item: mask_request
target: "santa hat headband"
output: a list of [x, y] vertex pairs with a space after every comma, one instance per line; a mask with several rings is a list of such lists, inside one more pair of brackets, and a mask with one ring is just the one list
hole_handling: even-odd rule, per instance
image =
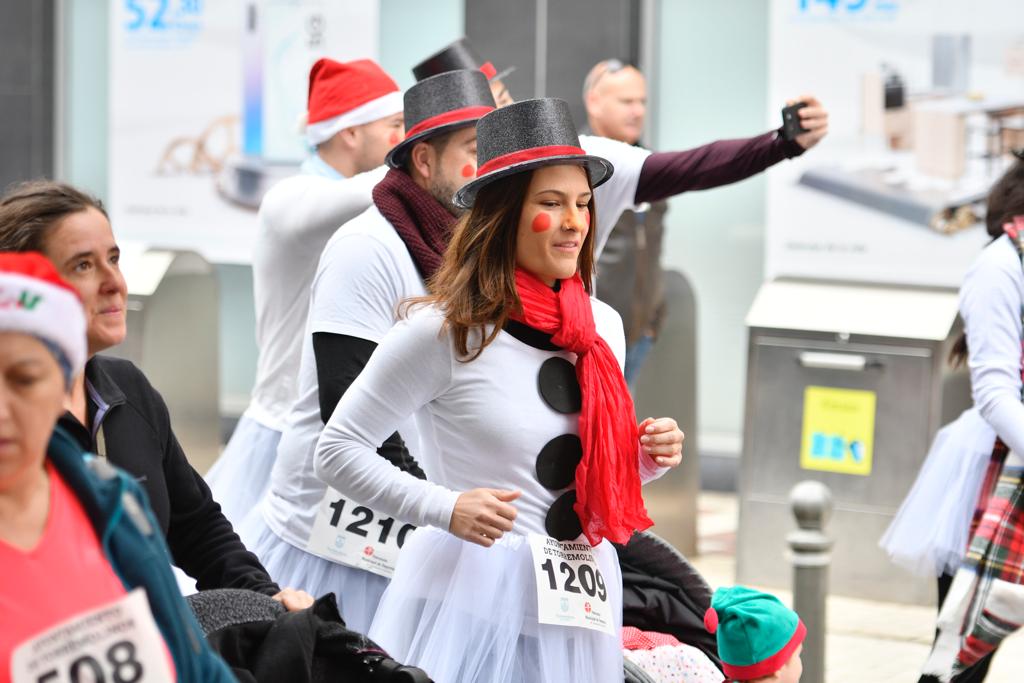
[[375, 121], [402, 112], [403, 103], [401, 91], [395, 82], [376, 62], [366, 59], [342, 63], [324, 57], [315, 63], [310, 71], [306, 136], [307, 141], [312, 147], [324, 143], [343, 129]]
[[62, 279], [50, 261], [40, 254], [32, 252], [24, 253], [0, 252], [0, 331], [25, 333], [37, 337], [52, 349], [56, 349], [68, 382], [83, 369], [87, 356], [85, 315], [77, 291]]
[[1020, 215], [1016, 216], [1013, 216], [1011, 220], [1003, 224], [1003, 229], [1005, 233], [1015, 240], [1020, 240], [1024, 234], [1024, 215]]

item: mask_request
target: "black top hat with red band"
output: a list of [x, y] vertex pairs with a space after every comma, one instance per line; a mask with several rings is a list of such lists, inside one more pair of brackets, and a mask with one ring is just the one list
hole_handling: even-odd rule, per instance
[[467, 39], [463, 37], [450, 44], [413, 67], [413, 74], [417, 81], [421, 81], [432, 76], [454, 70], [468, 69], [481, 71], [490, 80], [502, 79], [515, 70], [515, 67], [508, 67], [499, 73], [491, 62], [483, 60], [472, 47]]
[[453, 202], [462, 209], [471, 207], [480, 188], [490, 183], [513, 174], [549, 165], [578, 164], [586, 168], [593, 188], [609, 180], [615, 168], [607, 159], [587, 154], [580, 146], [579, 139], [568, 105], [563, 99], [543, 98], [522, 101], [496, 110], [481, 118], [477, 124], [477, 157], [478, 165], [476, 178], [456, 192]]
[[475, 124], [479, 118], [495, 109], [495, 103], [486, 79], [481, 72], [473, 70], [457, 70], [431, 77], [412, 86], [404, 93], [404, 108], [405, 138], [388, 153], [385, 162], [392, 168], [401, 168], [405, 164], [409, 152], [414, 145], [429, 138]]

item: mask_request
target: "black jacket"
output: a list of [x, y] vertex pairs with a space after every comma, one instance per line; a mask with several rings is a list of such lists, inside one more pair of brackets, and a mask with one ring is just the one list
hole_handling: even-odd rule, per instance
[[626, 546], [615, 545], [621, 567], [623, 586], [623, 625], [637, 628], [643, 631], [671, 634], [681, 642], [701, 650], [721, 669], [721, 664], [718, 654], [716, 636], [705, 629], [703, 618], [711, 603], [712, 591], [704, 579], [676, 549], [650, 532], [642, 532], [634, 535]]
[[669, 208], [666, 200], [649, 203], [644, 212], [624, 211], [608, 238], [598, 264], [599, 275], [598, 296], [618, 313], [622, 319], [628, 347], [632, 346], [644, 335], [658, 336], [665, 307], [663, 277], [661, 263], [665, 214]]
[[85, 370], [88, 414], [92, 432], [67, 412], [58, 423], [88, 451], [97, 452], [96, 432], [102, 427], [106, 453], [100, 454], [138, 479], [145, 490], [156, 518], [165, 536], [175, 564], [195, 579], [200, 590], [216, 588], [244, 588], [273, 596], [280, 590], [254, 555], [247, 551], [201, 477], [188, 462], [172, 430], [167, 405], [139, 369], [127, 360], [96, 356], [87, 363]]
[[[323, 596], [309, 609], [283, 614], [279, 612], [257, 619], [255, 604], [247, 621], [224, 618], [224, 612], [231, 612], [235, 597], [230, 595], [217, 596], [217, 592], [192, 595], [188, 601], [205, 627], [215, 627], [207, 632], [207, 639], [213, 648], [229, 665], [240, 683], [254, 683], [287, 681], [291, 683], [370, 683], [430, 683], [429, 677], [420, 669], [401, 666], [365, 636], [348, 630], [340, 616], [333, 593]], [[215, 614], [202, 615], [215, 609]], [[218, 620], [224, 625], [216, 629]]]

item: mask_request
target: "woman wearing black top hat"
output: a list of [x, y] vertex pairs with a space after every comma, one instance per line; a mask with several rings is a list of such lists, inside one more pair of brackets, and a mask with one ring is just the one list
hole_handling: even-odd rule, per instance
[[[608, 179], [613, 169], [606, 160], [583, 153], [564, 101], [545, 99], [521, 102], [486, 115], [477, 123], [479, 167], [475, 178], [455, 194], [455, 203], [470, 210], [456, 227], [440, 268], [429, 283], [432, 294], [405, 306], [406, 317], [384, 338], [361, 375], [343, 396], [319, 440], [315, 460], [318, 476], [344, 493], [422, 527], [410, 536], [369, 633], [393, 655], [423, 668], [438, 682], [621, 682], [621, 579], [614, 550], [605, 540], [622, 542], [649, 525], [639, 487], [680, 462], [683, 436], [672, 418], [637, 422], [621, 371], [624, 349], [622, 323], [613, 309], [589, 297], [593, 260], [593, 188]], [[374, 448], [412, 414], [435, 446], [421, 454], [429, 482], [400, 471], [378, 457]]]

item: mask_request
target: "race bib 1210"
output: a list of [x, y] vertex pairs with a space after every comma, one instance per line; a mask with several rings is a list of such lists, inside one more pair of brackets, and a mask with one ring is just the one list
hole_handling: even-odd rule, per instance
[[389, 578], [393, 576], [399, 553], [409, 534], [417, 528], [413, 525], [400, 523], [365, 506], [356, 503], [329, 486], [320, 504], [306, 550], [311, 553], [334, 562], [371, 572]]

